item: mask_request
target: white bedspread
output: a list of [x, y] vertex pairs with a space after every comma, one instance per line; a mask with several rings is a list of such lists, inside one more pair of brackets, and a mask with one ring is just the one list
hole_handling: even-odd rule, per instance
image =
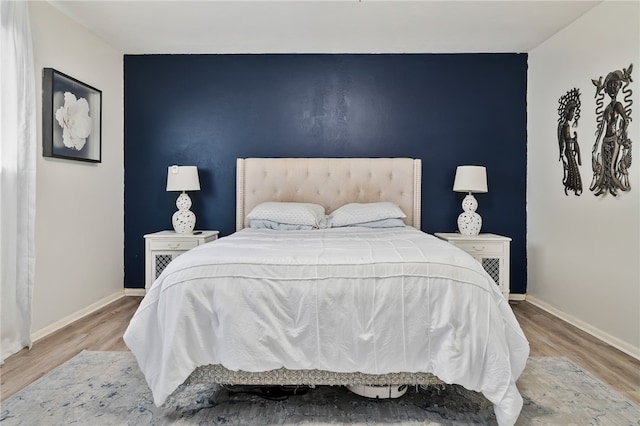
[[345, 228], [307, 231], [281, 231], [247, 229], [196, 248], [173, 260], [149, 290], [134, 316], [124, 336], [125, 342], [137, 358], [158, 406], [200, 365], [220, 364], [229, 369], [255, 372], [281, 368], [322, 370], [379, 374], [395, 372], [431, 372], [446, 383], [455, 383], [482, 393], [493, 403], [499, 424], [514, 424], [523, 404], [515, 382], [525, 367], [529, 345], [508, 304], [493, 281], [473, 258], [458, 248], [412, 227], [387, 229]]

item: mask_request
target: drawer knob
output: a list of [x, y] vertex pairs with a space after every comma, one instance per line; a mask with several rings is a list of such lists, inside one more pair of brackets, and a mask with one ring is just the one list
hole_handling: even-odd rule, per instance
[[485, 247], [486, 246], [473, 246], [473, 249], [477, 251], [484, 251]]
[[168, 244], [170, 248], [174, 249], [179, 248], [181, 244], [180, 243], [176, 243], [172, 244], [170, 243]]

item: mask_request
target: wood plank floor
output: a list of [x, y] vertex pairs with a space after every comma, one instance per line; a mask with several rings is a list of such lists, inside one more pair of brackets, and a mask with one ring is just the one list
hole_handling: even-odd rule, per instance
[[6, 359], [4, 363], [0, 368], [0, 401], [8, 397], [39, 378], [48, 372], [72, 358], [83, 350], [116, 351], [124, 351], [128, 350], [121, 336], [143, 297], [123, 297], [93, 313], [35, 342], [30, 350], [24, 349]]
[[[123, 341], [122, 336], [142, 297], [124, 297], [88, 316], [36, 342], [30, 350], [24, 349], [8, 358], [0, 368], [0, 402], [84, 350], [119, 351], [128, 350]], [[633, 358], [527, 302], [518, 302], [511, 305], [530, 343], [532, 356], [565, 356], [606, 383], [633, 401], [640, 404], [640, 361]]]

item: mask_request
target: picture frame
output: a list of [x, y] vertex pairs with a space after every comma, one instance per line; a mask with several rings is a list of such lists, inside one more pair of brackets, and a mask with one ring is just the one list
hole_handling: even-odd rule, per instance
[[43, 114], [42, 118], [43, 126], [43, 156], [96, 163], [101, 163], [101, 134], [102, 92], [95, 88], [52, 68], [43, 68]]

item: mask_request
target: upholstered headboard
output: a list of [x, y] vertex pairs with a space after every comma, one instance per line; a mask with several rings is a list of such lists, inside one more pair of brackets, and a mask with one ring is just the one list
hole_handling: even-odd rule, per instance
[[420, 230], [421, 204], [421, 160], [406, 158], [248, 158], [237, 160], [236, 203], [236, 229], [240, 230], [248, 225], [247, 215], [257, 204], [268, 201], [305, 202], [323, 205], [328, 214], [340, 206], [352, 202], [367, 202], [388, 201], [397, 204], [407, 216], [404, 222]]

